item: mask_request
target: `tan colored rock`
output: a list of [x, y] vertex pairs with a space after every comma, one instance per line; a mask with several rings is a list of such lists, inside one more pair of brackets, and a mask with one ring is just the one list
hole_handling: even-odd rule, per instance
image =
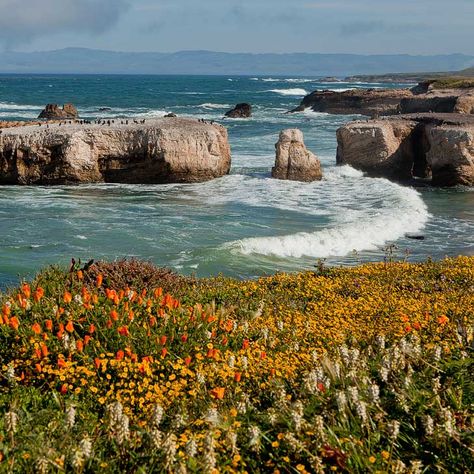
[[338, 129], [337, 134], [338, 147], [337, 152], [337, 164], [348, 164], [357, 169], [365, 172], [372, 177], [384, 177], [397, 180], [407, 180], [412, 178], [413, 158], [410, 147], [406, 142], [416, 124], [409, 121], [370, 120], [350, 123]]
[[399, 181], [407, 181], [414, 177], [431, 178], [431, 184], [437, 186], [474, 185], [474, 116], [459, 114], [421, 114], [419, 115], [404, 115], [386, 119], [352, 122], [340, 128], [337, 132], [338, 145], [337, 158], [338, 164], [348, 164], [374, 177], [383, 177]]
[[309, 182], [322, 179], [322, 174], [320, 161], [313, 153], [306, 149], [304, 142], [303, 133], [297, 129], [286, 129], [281, 132], [276, 146], [276, 158], [275, 165], [272, 169], [272, 177], [279, 179], [284, 179]]
[[44, 119], [53, 120], [70, 119], [74, 119], [78, 118], [78, 112], [76, 108], [73, 104], [67, 103], [61, 108], [56, 104], [47, 104], [45, 108], [40, 114], [37, 118]]
[[470, 125], [445, 124], [437, 125], [428, 125], [426, 134], [429, 144], [429, 149], [427, 152], [427, 161], [432, 170], [432, 184], [440, 186], [450, 186], [459, 185], [474, 186], [474, 122]]
[[84, 125], [74, 124], [70, 125], [50, 124], [46, 127], [32, 126], [4, 129], [0, 137], [0, 184], [53, 184], [102, 182], [139, 183], [199, 182], [222, 176], [229, 172], [231, 163], [230, 150], [226, 129], [220, 125], [204, 123], [189, 119], [168, 118], [147, 120], [145, 124], [122, 125], [118, 124], [105, 125], [91, 124]]

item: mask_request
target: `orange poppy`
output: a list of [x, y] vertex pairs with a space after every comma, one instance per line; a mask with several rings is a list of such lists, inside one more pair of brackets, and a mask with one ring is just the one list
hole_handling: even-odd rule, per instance
[[218, 387], [213, 389], [210, 392], [212, 397], [216, 399], [224, 399], [225, 389], [224, 387]]
[[18, 330], [19, 325], [19, 321], [18, 318], [14, 317], [12, 317], [11, 319], [10, 317], [9, 323], [10, 327], [14, 329], [14, 330]]
[[120, 335], [125, 336], [129, 336], [129, 331], [127, 326], [122, 326], [117, 329], [117, 330]]
[[449, 322], [449, 318], [445, 315], [441, 315], [443, 316], [438, 317], [438, 322], [440, 325], [444, 325]]
[[44, 291], [43, 288], [39, 287], [38, 287], [35, 292], [34, 295], [34, 300], [35, 302], [39, 302], [44, 295]]
[[42, 343], [40, 347], [41, 347], [41, 353], [43, 357], [47, 357], [49, 353], [48, 349], [46, 345]]
[[96, 285], [97, 287], [101, 287], [103, 280], [103, 276], [102, 274], [98, 274], [96, 278]]
[[32, 325], [32, 331], [36, 334], [38, 335], [41, 334], [42, 330], [41, 325], [37, 322]]
[[65, 327], [66, 331], [70, 332], [71, 334], [74, 330], [74, 326], [72, 321], [70, 320], [69, 320]]
[[72, 300], [72, 296], [70, 292], [66, 291], [65, 290], [63, 297], [63, 301], [67, 304], [69, 304]]
[[29, 298], [31, 295], [31, 291], [30, 286], [26, 283], [25, 282], [22, 286], [22, 292], [25, 297], [25, 298]]
[[49, 319], [45, 321], [45, 326], [48, 331], [52, 331], [53, 327], [53, 323], [52, 320]]

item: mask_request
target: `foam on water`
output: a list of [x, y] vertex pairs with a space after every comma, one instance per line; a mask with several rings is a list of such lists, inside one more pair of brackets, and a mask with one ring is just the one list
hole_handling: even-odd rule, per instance
[[273, 89], [265, 92], [270, 92], [278, 94], [285, 96], [302, 96], [307, 95], [307, 91], [305, 89], [299, 88], [293, 88], [289, 89]]
[[[283, 203], [274, 202], [271, 195], [264, 198], [273, 206], [296, 212], [303, 212], [313, 215], [321, 215], [321, 211], [329, 215], [329, 224], [312, 232], [301, 232], [284, 235], [241, 239], [227, 244], [231, 251], [241, 253], [245, 255], [256, 254], [271, 256], [300, 258], [304, 256], [318, 258], [346, 255], [353, 251], [373, 250], [402, 237], [408, 232], [418, 232], [423, 229], [429, 217], [426, 206], [418, 192], [412, 189], [402, 187], [383, 179], [372, 180], [362, 177], [358, 171], [345, 167], [328, 170], [325, 179], [319, 183], [313, 183], [297, 186], [287, 185], [289, 193], [278, 193], [278, 199], [289, 199]], [[304, 187], [303, 193], [297, 191]]]
[[204, 103], [197, 106], [207, 109], [223, 109], [231, 107], [231, 105], [229, 104], [224, 104], [208, 103]]
[[25, 105], [8, 102], [0, 102], [0, 110], [15, 111], [19, 110], [23, 111], [28, 110], [41, 111], [41, 107], [40, 106], [30, 105]]

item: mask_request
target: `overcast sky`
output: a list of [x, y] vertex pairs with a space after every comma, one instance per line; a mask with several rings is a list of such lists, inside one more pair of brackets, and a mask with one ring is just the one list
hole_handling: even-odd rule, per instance
[[28, 51], [78, 47], [128, 51], [155, 51], [166, 52], [202, 49], [233, 52], [260, 52], [393, 53], [425, 54], [458, 53], [474, 54], [474, 0], [182, 0], [0, 0], [0, 47], [13, 50]]

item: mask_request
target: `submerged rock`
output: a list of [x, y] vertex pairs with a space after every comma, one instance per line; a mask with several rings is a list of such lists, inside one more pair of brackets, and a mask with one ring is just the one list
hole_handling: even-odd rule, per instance
[[239, 103], [231, 110], [225, 113], [225, 116], [231, 118], [248, 118], [252, 116], [252, 107], [250, 104], [246, 103]]
[[0, 184], [56, 184], [105, 182], [128, 183], [152, 183], [199, 182], [222, 176], [229, 172], [231, 163], [230, 150], [226, 129], [219, 125], [213, 125], [189, 119], [148, 119], [145, 124], [112, 124], [108, 126], [93, 124], [79, 125], [49, 124], [45, 126], [28, 126], [5, 129], [0, 136]]
[[383, 119], [352, 122], [340, 128], [337, 132], [338, 148], [336, 161], [340, 164], [348, 164], [375, 177], [383, 177], [399, 181], [408, 181], [415, 177], [427, 179], [431, 179], [431, 184], [437, 186], [474, 185], [474, 116], [460, 114], [420, 114], [416, 115], [405, 115]]
[[78, 118], [78, 112], [76, 108], [73, 104], [67, 103], [61, 108], [56, 104], [47, 104], [45, 108], [40, 114], [38, 118], [51, 120], [68, 119], [74, 119]]
[[313, 153], [306, 149], [304, 142], [303, 133], [298, 129], [286, 129], [281, 132], [278, 141], [275, 146], [276, 148], [276, 158], [275, 165], [272, 169], [272, 177], [279, 179], [283, 179], [309, 182], [322, 179], [322, 174], [320, 161]]

